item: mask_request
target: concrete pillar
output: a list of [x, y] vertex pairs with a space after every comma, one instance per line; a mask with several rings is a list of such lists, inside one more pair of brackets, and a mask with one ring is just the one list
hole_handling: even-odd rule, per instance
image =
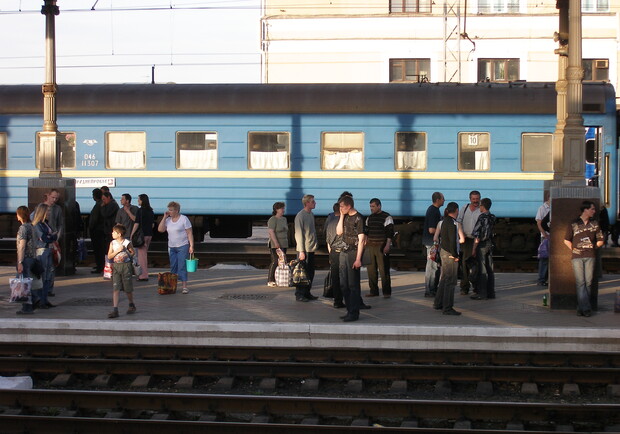
[[[576, 186], [578, 187], [562, 186], [558, 183], [557, 187], [551, 187], [551, 236], [549, 266], [549, 286], [550, 298], [549, 305], [551, 309], [565, 309], [576, 310], [577, 302], [575, 283], [571, 260], [571, 252], [563, 242], [566, 230], [570, 223], [578, 217], [581, 213], [579, 208], [583, 200], [592, 200], [600, 210], [600, 191], [598, 187]], [[592, 286], [591, 297], [592, 308], [596, 310], [598, 295], [598, 284], [597, 273], [595, 273]]]

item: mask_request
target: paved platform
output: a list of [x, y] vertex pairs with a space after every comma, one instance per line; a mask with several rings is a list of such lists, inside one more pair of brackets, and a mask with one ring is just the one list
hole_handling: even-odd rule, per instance
[[[464, 314], [460, 316], [446, 316], [432, 308], [432, 299], [424, 298], [424, 274], [420, 272], [393, 272], [393, 294], [391, 298], [364, 298], [373, 309], [362, 311], [359, 322], [343, 323], [339, 318], [346, 311], [333, 308], [331, 299], [321, 298], [315, 302], [302, 303], [294, 301], [294, 288], [272, 288], [266, 286], [266, 271], [249, 268], [217, 266], [190, 274], [190, 294], [158, 295], [156, 272], [165, 270], [152, 270], [149, 282], [135, 282], [136, 314], [126, 316], [127, 300], [121, 293], [120, 318], [106, 319], [111, 308], [112, 284], [84, 268], [79, 268], [75, 276], [57, 277], [55, 287], [56, 296], [50, 299], [58, 307], [46, 310], [38, 310], [32, 316], [18, 316], [14, 313], [21, 306], [8, 303], [8, 279], [14, 275], [14, 267], [0, 267], [0, 278], [7, 282], [0, 300], [0, 342], [26, 342], [164, 345], [197, 345], [283, 347], [311, 347], [462, 350], [579, 351], [620, 352], [620, 314], [615, 314], [613, 308], [616, 290], [620, 289], [620, 275], [605, 275], [599, 285], [599, 310], [591, 318], [578, 317], [574, 311], [552, 310], [543, 306], [542, 299], [548, 288], [536, 286], [536, 274], [496, 273], [497, 299], [476, 301], [455, 292], [455, 308]], [[312, 293], [320, 296], [326, 271], [318, 270]], [[362, 293], [368, 293], [366, 274], [362, 271]]]

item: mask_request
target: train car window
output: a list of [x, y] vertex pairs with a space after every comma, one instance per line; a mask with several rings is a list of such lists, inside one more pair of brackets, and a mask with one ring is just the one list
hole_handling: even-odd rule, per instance
[[176, 165], [177, 169], [217, 169], [217, 147], [218, 143], [217, 132], [177, 132], [176, 139], [177, 157], [177, 161]]
[[490, 170], [490, 134], [478, 132], [463, 132], [458, 134], [458, 169], [464, 171], [468, 170], [475, 171], [486, 171]]
[[321, 141], [322, 169], [327, 170], [363, 170], [364, 166], [364, 133], [360, 132], [323, 132]]
[[[60, 155], [61, 169], [74, 169], [76, 166], [76, 132], [59, 132], [58, 136], [60, 143]], [[40, 168], [39, 156], [40, 152], [40, 133], [37, 131], [36, 142], [35, 164], [37, 168]]]
[[7, 167], [7, 133], [1, 133], [0, 131], [0, 169], [6, 169]]
[[549, 133], [544, 134], [530, 133], [524, 133], [522, 136], [522, 171], [527, 172], [547, 172], [552, 171], [552, 147], [553, 135]]
[[290, 132], [248, 132], [249, 169], [277, 170], [284, 170], [289, 168]]
[[414, 132], [397, 132], [395, 139], [395, 144], [396, 148], [395, 153], [395, 166], [396, 170], [425, 170], [427, 157], [426, 150], [427, 147], [426, 142], [427, 142], [426, 133]]
[[146, 152], [146, 132], [114, 132], [106, 132], [106, 167], [109, 169], [144, 169], [146, 166], [145, 162]]

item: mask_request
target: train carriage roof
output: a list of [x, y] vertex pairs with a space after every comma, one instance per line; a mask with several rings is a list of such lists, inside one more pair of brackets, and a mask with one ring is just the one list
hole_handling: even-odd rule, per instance
[[[58, 85], [57, 101], [57, 114], [126, 114], [213, 113], [377, 113], [453, 113], [550, 114], [556, 112], [555, 83], [535, 83], [519, 82], [506, 84], [490, 83], [468, 84], [440, 83], [364, 84], [140, 84]], [[0, 85], [0, 114], [41, 114], [43, 109], [41, 86], [33, 85]], [[613, 86], [603, 83], [584, 83], [583, 90], [584, 112], [605, 112], [606, 103], [615, 99]]]

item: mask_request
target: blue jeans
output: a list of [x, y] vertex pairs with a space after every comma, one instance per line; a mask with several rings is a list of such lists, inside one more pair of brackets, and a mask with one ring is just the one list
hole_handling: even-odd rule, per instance
[[549, 258], [540, 258], [539, 260], [538, 273], [538, 283], [543, 283], [547, 282], [548, 278], [548, 268]]
[[178, 280], [182, 282], [187, 282], [188, 278], [187, 273], [186, 264], [185, 260], [189, 258], [189, 244], [178, 247], [169, 247], [168, 251], [171, 269], [171, 272], [178, 275]]
[[[27, 312], [31, 312], [34, 310], [34, 306], [40, 298], [42, 290], [40, 289], [38, 290], [31, 290], [32, 303], [22, 303], [22, 311]], [[33, 267], [36, 260], [35, 258], [24, 258], [23, 263], [23, 274], [22, 272], [24, 278], [30, 277], [34, 278], [31, 272], [32, 267]]]
[[[426, 246], [426, 255], [427, 259], [425, 273], [425, 295], [433, 295], [436, 293], [439, 280], [438, 278], [439, 264], [435, 261], [428, 259], [429, 252], [432, 247], [432, 246]], [[439, 252], [436, 253], [439, 254]]]
[[577, 297], [577, 311], [582, 312], [591, 311], [590, 296], [595, 264], [595, 258], [572, 258], [572, 264], [575, 278]]
[[52, 260], [52, 254], [51, 249], [47, 248], [37, 248], [37, 258], [40, 262], [44, 270], [41, 277], [43, 281], [43, 286], [39, 300], [39, 304], [42, 306], [46, 305], [48, 302], [47, 294], [52, 290], [53, 286], [54, 272], [54, 268]]

